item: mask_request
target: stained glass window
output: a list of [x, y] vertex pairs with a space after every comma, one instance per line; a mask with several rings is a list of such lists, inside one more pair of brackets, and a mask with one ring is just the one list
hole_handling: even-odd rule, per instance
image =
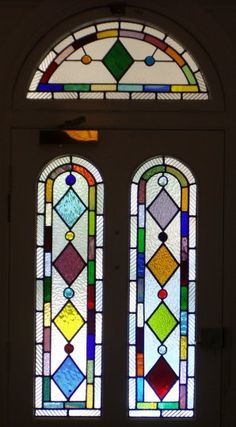
[[179, 100], [208, 99], [208, 90], [204, 79], [199, 67], [189, 52], [178, 42], [158, 29], [141, 22], [126, 21], [122, 20], [106, 21], [87, 26], [71, 33], [50, 50], [39, 65], [32, 79], [27, 95], [27, 99], [120, 99]]
[[131, 228], [129, 330], [129, 416], [134, 417], [190, 417], [194, 416], [195, 364], [195, 328], [196, 236], [196, 184], [193, 175], [185, 165], [173, 158], [167, 157], [156, 157], [143, 164], [136, 173], [132, 181], [130, 222]]
[[92, 164], [81, 158], [74, 156], [56, 158], [46, 166], [38, 179], [37, 232], [36, 302], [36, 352], [35, 375], [35, 416], [99, 416], [101, 411], [101, 368], [102, 346], [102, 307], [103, 275], [103, 182], [100, 174]]

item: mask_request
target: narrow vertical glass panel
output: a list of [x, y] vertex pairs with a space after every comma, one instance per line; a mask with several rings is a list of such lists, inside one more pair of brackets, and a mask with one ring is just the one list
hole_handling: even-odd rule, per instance
[[149, 417], [174, 418], [194, 416], [195, 372], [195, 284], [190, 280], [195, 280], [196, 260], [196, 187], [195, 180], [189, 168], [177, 159], [166, 157], [157, 157], [146, 161], [136, 172], [131, 183], [130, 210], [130, 256], [129, 351], [129, 417]]
[[36, 268], [36, 316], [35, 387], [34, 416], [61, 416], [72, 417], [101, 416], [102, 354], [102, 302], [103, 280], [103, 203], [104, 195], [102, 177], [95, 167], [86, 160], [75, 156], [58, 157], [46, 166], [40, 176], [38, 183], [38, 196]]
[[52, 99], [68, 99], [72, 98], [89, 99], [138, 99], [142, 100], [149, 99], [208, 99], [208, 89], [201, 71], [190, 53], [176, 40], [166, 34], [162, 33], [158, 28], [146, 26], [146, 22], [135, 22], [118, 19], [114, 21], [96, 22], [96, 26], [91, 24], [75, 31], [73, 36], [69, 34], [55, 46], [52, 45], [39, 65], [30, 85], [27, 97], [29, 99], [35, 99], [34, 94], [47, 95]]

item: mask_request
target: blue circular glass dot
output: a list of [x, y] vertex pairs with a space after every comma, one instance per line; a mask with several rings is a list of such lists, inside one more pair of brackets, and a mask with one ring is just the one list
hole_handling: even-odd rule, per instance
[[74, 291], [73, 289], [68, 287], [69, 288], [65, 288], [63, 293], [65, 298], [69, 298], [68, 299], [73, 297], [74, 295]]
[[151, 66], [155, 63], [155, 59], [151, 56], [147, 56], [145, 59], [145, 61], [146, 65]]
[[159, 354], [163, 355], [166, 354], [167, 350], [167, 347], [164, 345], [160, 345], [157, 350]]
[[71, 174], [67, 176], [66, 179], [66, 184], [69, 185], [73, 185], [76, 181], [76, 179], [74, 175]]

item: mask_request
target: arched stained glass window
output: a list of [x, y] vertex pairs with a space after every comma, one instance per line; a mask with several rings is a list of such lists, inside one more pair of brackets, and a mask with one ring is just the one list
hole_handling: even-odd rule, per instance
[[188, 168], [174, 158], [160, 156], [146, 162], [137, 171], [133, 179], [131, 191], [131, 205], [130, 292], [129, 327], [129, 415], [133, 417], [192, 417], [194, 413], [194, 397], [195, 381], [194, 377], [195, 357], [195, 285], [196, 275], [195, 271], [196, 245], [196, 186], [194, 177]]
[[75, 156], [68, 156], [55, 159], [46, 166], [38, 180], [37, 235], [36, 301], [36, 352], [35, 375], [35, 416], [99, 416], [101, 409], [101, 366], [102, 344], [102, 300], [103, 278], [103, 182], [100, 174], [94, 166], [87, 161]]
[[201, 71], [195, 61], [182, 45], [158, 29], [142, 23], [118, 20], [95, 23], [72, 33], [51, 49], [39, 65], [31, 82], [27, 96], [28, 99], [146, 99], [173, 99], [177, 100], [184, 99], [208, 99], [208, 90]]

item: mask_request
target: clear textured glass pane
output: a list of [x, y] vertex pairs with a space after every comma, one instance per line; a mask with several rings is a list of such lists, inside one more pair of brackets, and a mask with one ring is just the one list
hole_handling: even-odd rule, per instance
[[[36, 288], [36, 333], [35, 392], [35, 416], [99, 416], [101, 404], [101, 383], [102, 305], [103, 269], [103, 217], [97, 216], [97, 200], [103, 213], [103, 185], [100, 173], [87, 161], [74, 156], [73, 160], [68, 156], [53, 160], [42, 172], [40, 178], [45, 183], [39, 182], [37, 229], [37, 277]], [[98, 181], [100, 188], [97, 198], [95, 189]]]
[[138, 169], [133, 178], [131, 192], [131, 212], [130, 225], [131, 239], [130, 260], [129, 351], [129, 376], [133, 377], [129, 389], [129, 415], [133, 417], [189, 417], [194, 415], [193, 409], [194, 385], [190, 380], [194, 375], [195, 339], [195, 315], [190, 312], [195, 310], [195, 288], [190, 280], [195, 279], [196, 261], [196, 249], [190, 249], [196, 242], [196, 218], [189, 215], [191, 206], [196, 205], [196, 194], [190, 192], [194, 179], [190, 170], [177, 159], [166, 157], [158, 157], [148, 161]]

